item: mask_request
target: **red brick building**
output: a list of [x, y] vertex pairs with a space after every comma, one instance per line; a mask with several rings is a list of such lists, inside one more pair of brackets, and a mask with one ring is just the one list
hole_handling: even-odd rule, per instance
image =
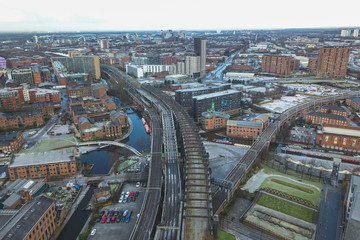
[[266, 55], [265, 54], [262, 58], [262, 64], [261, 62], [262, 71], [268, 73], [273, 74], [277, 76], [286, 76], [290, 74], [292, 70], [297, 70], [299, 67], [300, 61], [296, 60], [291, 57], [287, 56]]
[[226, 128], [227, 123], [230, 117], [230, 115], [220, 112], [206, 112], [202, 113], [202, 121], [203, 129], [206, 130], [211, 130], [223, 128]]
[[317, 58], [309, 58], [308, 62], [308, 66], [307, 68], [309, 72], [315, 73], [317, 69]]
[[305, 114], [305, 121], [311, 121], [312, 124], [319, 124], [317, 125], [325, 124], [329, 124], [343, 126], [350, 126], [350, 120], [347, 118], [343, 116], [336, 115], [328, 113], [318, 112], [310, 112]]
[[118, 111], [113, 110], [113, 111], [110, 112], [110, 118], [112, 121], [117, 120], [120, 122], [123, 127], [125, 127], [129, 125], [128, 118], [128, 117], [124, 112]]
[[346, 99], [346, 103], [347, 105], [352, 107], [357, 110], [360, 110], [360, 98], [354, 97], [356, 98]]
[[345, 78], [346, 74], [349, 57], [350, 52], [350, 48], [340, 47], [324, 47], [319, 49], [319, 52], [317, 66], [317, 77], [324, 78]]
[[41, 109], [37, 109], [35, 110], [30, 110], [21, 112], [7, 113], [1, 113], [0, 111], [0, 129], [4, 130], [17, 129], [22, 127], [33, 126], [38, 127], [44, 125], [44, 115]]
[[17, 179], [28, 179], [45, 178], [51, 176], [67, 176], [72, 174], [76, 174], [77, 170], [77, 157], [79, 157], [79, 153], [77, 148], [69, 148], [67, 149], [55, 150], [47, 152], [20, 154], [15, 155], [11, 163], [8, 167], [9, 178], [13, 181]]
[[320, 112], [333, 114], [336, 115], [347, 117], [349, 117], [350, 113], [351, 113], [347, 108], [339, 106], [329, 105], [325, 105], [321, 107]]
[[226, 129], [226, 133], [227, 137], [240, 138], [253, 138], [258, 136], [262, 133], [263, 129], [264, 126], [262, 122], [239, 121], [234, 120], [228, 120]]
[[347, 151], [360, 151], [360, 127], [349, 127], [339, 126], [327, 124], [323, 124], [321, 130], [318, 130], [316, 136], [316, 144], [317, 144], [325, 148]]
[[67, 90], [67, 94], [69, 98], [74, 98], [87, 97], [91, 97], [92, 95], [92, 93], [91, 84], [79, 84], [75, 85], [67, 85], [66, 90]]
[[24, 141], [23, 135], [21, 131], [17, 131], [19, 132], [0, 132], [0, 149], [2, 153], [13, 152], [15, 152], [22, 148]]

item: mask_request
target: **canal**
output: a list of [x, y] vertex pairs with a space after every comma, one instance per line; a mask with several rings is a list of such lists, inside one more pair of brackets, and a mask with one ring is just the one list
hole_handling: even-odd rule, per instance
[[[94, 189], [98, 188], [97, 187], [96, 185], [91, 185], [88, 191], [80, 203], [78, 207], [62, 231], [60, 235], [57, 239], [58, 240], [76, 240], [88, 218], [92, 211], [88, 210], [84, 210], [87, 206], [90, 201], [93, 194]], [[86, 185], [82, 187], [86, 188]]]
[[[81, 154], [81, 163], [90, 163], [94, 164], [90, 174], [108, 174], [113, 165], [121, 156], [128, 155], [134, 155], [131, 151], [115, 147], [110, 147], [99, 150], [90, 152], [86, 154]], [[128, 113], [128, 115], [133, 123], [133, 130], [129, 137], [123, 140], [122, 142], [133, 147], [139, 151], [146, 152], [150, 150], [151, 143], [150, 142], [150, 135], [146, 133], [145, 129], [141, 120], [141, 115], [134, 112]]]

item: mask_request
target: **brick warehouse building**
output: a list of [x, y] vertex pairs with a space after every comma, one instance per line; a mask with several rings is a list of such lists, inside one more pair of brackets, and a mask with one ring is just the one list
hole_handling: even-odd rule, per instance
[[345, 78], [346, 74], [349, 57], [350, 52], [350, 48], [340, 47], [324, 47], [319, 49], [319, 52], [317, 64], [317, 77], [324, 78]]
[[253, 122], [247, 121], [243, 121], [229, 120], [227, 123], [226, 134], [228, 137], [241, 138], [251, 138], [259, 136], [262, 132], [264, 128], [264, 124], [260, 121]]
[[339, 126], [327, 124], [323, 124], [320, 130], [317, 130], [316, 137], [316, 144], [317, 144], [325, 148], [348, 151], [356, 152], [360, 152], [360, 127], [351, 127]]
[[360, 98], [356, 97], [355, 98], [347, 99], [346, 98], [346, 103], [347, 105], [352, 107], [357, 110], [360, 110]]
[[228, 121], [230, 117], [230, 115], [220, 112], [205, 112], [203, 113], [202, 114], [202, 125], [204, 130], [212, 130], [216, 129], [225, 128]]
[[350, 119], [349, 119], [346, 117], [332, 114], [328, 113], [318, 112], [310, 112], [305, 114], [305, 121], [311, 121], [312, 124], [316, 124], [320, 125], [325, 123], [335, 125], [346, 126], [350, 126]]
[[67, 176], [72, 174], [76, 174], [78, 166], [77, 167], [77, 162], [79, 155], [79, 150], [76, 148], [69, 148], [67, 149], [55, 150], [48, 152], [33, 153], [21, 154], [17, 154], [11, 159], [11, 163], [8, 167], [9, 178], [13, 181], [17, 179], [30, 179], [43, 178], [53, 176]]
[[320, 107], [320, 112], [334, 114], [332, 115], [337, 115], [347, 117], [348, 118], [351, 113], [352, 112], [345, 107], [330, 105], [325, 105]]
[[293, 59], [292, 57], [287, 56], [267, 55], [263, 55], [262, 60], [261, 67], [263, 72], [265, 72], [273, 74], [277, 76], [285, 76], [290, 75], [291, 71], [296, 70], [298, 69], [300, 64], [300, 60]]
[[11, 152], [13, 152], [19, 150], [22, 146], [24, 142], [24, 140], [23, 135], [21, 131], [17, 132], [0, 132], [0, 149], [2, 153]]
[[49, 239], [54, 232], [57, 226], [56, 219], [57, 217], [55, 205], [56, 201], [49, 197], [41, 195], [37, 197], [30, 202], [26, 204], [18, 211], [5, 223], [0, 227], [0, 239], [8, 239], [15, 240], [19, 239], [30, 240], [40, 239], [45, 240]]

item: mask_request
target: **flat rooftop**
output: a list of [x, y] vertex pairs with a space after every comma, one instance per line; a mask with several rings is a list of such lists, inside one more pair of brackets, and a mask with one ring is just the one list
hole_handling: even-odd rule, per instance
[[322, 131], [323, 133], [339, 135], [348, 136], [356, 137], [360, 137], [360, 128], [351, 127], [347, 128], [340, 128], [335, 126], [331, 126], [323, 125]]
[[263, 127], [263, 123], [261, 122], [256, 122], [244, 121], [228, 120], [227, 124], [228, 126], [243, 127], [257, 128], [261, 128]]
[[13, 167], [29, 166], [45, 164], [57, 163], [64, 162], [70, 162], [74, 160], [74, 149], [76, 149], [72, 147], [72, 148], [63, 149], [59, 150], [47, 151], [49, 152], [30, 153], [18, 154], [13, 157], [12, 162], [9, 166], [10, 168]]
[[208, 86], [204, 87], [199, 87], [195, 88], [181, 89], [174, 91], [176, 92], [193, 92], [206, 90], [211, 89], [217, 89], [223, 87], [221, 86]]
[[230, 89], [228, 90], [222, 91], [213, 93], [205, 94], [197, 96], [194, 96], [193, 99], [200, 100], [202, 100], [210, 98], [218, 97], [228, 95], [237, 94], [235, 93], [240, 93], [239, 91]]

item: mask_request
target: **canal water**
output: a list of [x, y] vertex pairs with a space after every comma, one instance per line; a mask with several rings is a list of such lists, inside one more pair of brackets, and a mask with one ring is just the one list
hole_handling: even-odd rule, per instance
[[[76, 240], [77, 236], [79, 235], [91, 212], [90, 210], [84, 210], [87, 206], [93, 194], [94, 189], [98, 187], [94, 185], [91, 185], [88, 191], [80, 203], [77, 209], [72, 216], [62, 231], [60, 235], [57, 239], [58, 240]], [[86, 188], [86, 185], [82, 187]]]
[[[93, 151], [86, 154], [81, 154], [81, 162], [85, 164], [85, 162], [94, 164], [92, 169], [91, 174], [107, 174], [113, 165], [115, 161], [125, 154], [132, 155], [134, 154], [130, 151], [115, 147], [111, 147], [103, 149], [97, 151]], [[140, 117], [134, 112], [127, 114], [132, 121], [134, 127], [132, 132], [129, 137], [123, 140], [122, 142], [133, 147], [139, 151], [145, 151], [145, 152], [150, 150], [150, 135], [146, 133], [146, 132]]]

